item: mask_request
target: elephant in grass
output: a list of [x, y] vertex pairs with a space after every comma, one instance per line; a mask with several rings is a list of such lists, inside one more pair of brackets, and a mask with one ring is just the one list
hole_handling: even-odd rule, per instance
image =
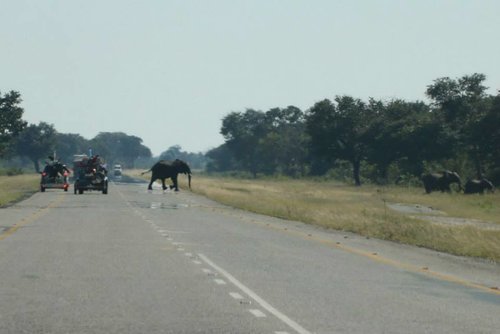
[[467, 194], [476, 194], [478, 193], [483, 194], [486, 189], [492, 192], [496, 191], [495, 190], [494, 185], [488, 180], [484, 178], [483, 178], [479, 180], [476, 179], [468, 180], [465, 185], [464, 189], [464, 193]]
[[152, 183], [159, 178], [162, 182], [162, 186], [163, 190], [166, 190], [165, 179], [169, 178], [173, 181], [173, 185], [170, 186], [170, 189], [174, 188], [178, 192], [178, 183], [177, 178], [180, 173], [188, 175], [188, 184], [191, 189], [191, 172], [190, 168], [187, 163], [181, 160], [177, 159], [173, 161], [160, 160], [155, 164], [148, 170], [141, 173], [141, 175], [146, 174], [144, 173], [152, 172], [151, 180], [148, 186], [148, 190], [152, 190]]
[[423, 181], [426, 193], [430, 193], [433, 191], [438, 190], [442, 192], [451, 192], [450, 184], [457, 183], [460, 189], [462, 189], [461, 184], [460, 176], [456, 172], [448, 171], [444, 171], [440, 173], [432, 173], [426, 174], [422, 176], [422, 181]]

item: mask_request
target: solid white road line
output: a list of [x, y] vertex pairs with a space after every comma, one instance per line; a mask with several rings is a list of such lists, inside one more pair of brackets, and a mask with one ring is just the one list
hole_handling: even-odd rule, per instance
[[298, 333], [301, 334], [312, 334], [307, 330], [278, 310], [272, 306], [267, 302], [250, 289], [240, 282], [234, 277], [226, 271], [218, 266], [209, 259], [203, 254], [199, 254], [199, 256], [202, 260], [213, 268], [225, 277], [229, 281], [254, 300], [263, 308], [271, 314], [272, 314]]
[[214, 279], [215, 282], [219, 285], [226, 285], [226, 282], [224, 280], [220, 279]]

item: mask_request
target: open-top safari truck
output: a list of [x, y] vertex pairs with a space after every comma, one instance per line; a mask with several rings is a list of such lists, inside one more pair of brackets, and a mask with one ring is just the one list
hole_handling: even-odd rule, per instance
[[100, 157], [98, 155], [89, 157], [84, 154], [82, 155], [75, 155], [73, 164], [74, 168], [74, 175], [75, 179], [74, 184], [74, 193], [83, 194], [84, 192], [93, 190], [100, 191], [104, 194], [108, 194], [108, 180], [106, 168], [102, 165]]
[[51, 161], [47, 162], [46, 166], [41, 174], [40, 189], [41, 192], [45, 192], [46, 189], [63, 189], [64, 191], [68, 191], [69, 185], [68, 181], [68, 177], [70, 172], [61, 162], [52, 158]]

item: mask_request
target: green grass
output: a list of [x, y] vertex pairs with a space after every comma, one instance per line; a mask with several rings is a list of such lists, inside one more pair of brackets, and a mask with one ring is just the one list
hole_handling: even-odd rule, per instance
[[40, 178], [39, 174], [21, 174], [23, 175], [7, 176], [0, 176], [0, 207], [4, 207], [28, 197], [39, 190]]

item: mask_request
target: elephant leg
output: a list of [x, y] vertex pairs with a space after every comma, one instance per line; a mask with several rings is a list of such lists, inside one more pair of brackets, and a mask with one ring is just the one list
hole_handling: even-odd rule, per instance
[[175, 191], [179, 191], [178, 186], [177, 176], [173, 177], [172, 176], [173, 186], [175, 190]]
[[434, 187], [433, 188], [433, 184], [430, 180], [426, 179], [423, 181], [425, 190], [427, 194], [430, 194], [432, 191]]
[[164, 190], [168, 189], [167, 188], [165, 184], [165, 178], [163, 178], [161, 179], [162, 183], [162, 189]]
[[152, 186], [153, 182], [157, 179], [152, 179], [154, 178], [152, 177], [148, 186], [148, 190], [152, 190]]

